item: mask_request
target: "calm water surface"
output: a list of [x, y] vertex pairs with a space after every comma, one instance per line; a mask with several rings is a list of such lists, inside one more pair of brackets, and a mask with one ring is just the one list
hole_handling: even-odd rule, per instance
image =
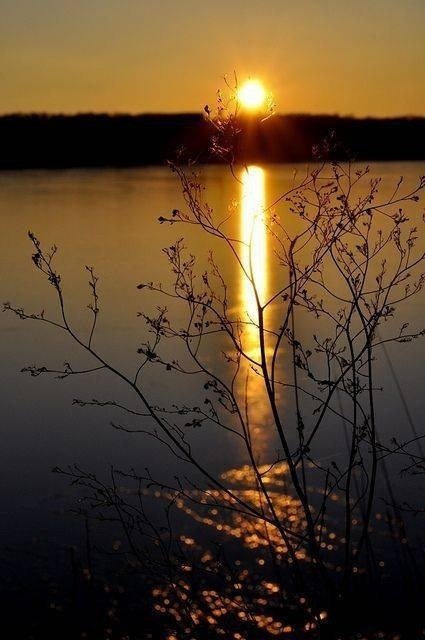
[[[101, 312], [95, 345], [127, 372], [133, 370], [138, 360], [137, 349], [147, 336], [137, 312], [153, 310], [161, 301], [136, 289], [137, 283], [150, 280], [169, 282], [169, 267], [161, 250], [181, 235], [204, 263], [212, 241], [181, 228], [159, 225], [156, 218], [183, 204], [179, 184], [167, 168], [119, 170], [28, 171], [0, 173], [0, 246], [1, 298], [31, 311], [56, 313], [51, 289], [33, 268], [27, 230], [33, 230], [46, 245], [56, 244], [59, 248], [57, 261], [70, 314], [77, 329], [84, 331], [89, 325], [87, 274], [83, 265], [93, 265], [100, 277]], [[30, 537], [69, 536], [77, 535], [61, 511], [74, 494], [59, 477], [51, 474], [51, 468], [76, 462], [83, 467], [103, 473], [110, 464], [141, 469], [147, 466], [162, 477], [172, 476], [180, 467], [156, 442], [114, 430], [108, 423], [118, 415], [112, 411], [72, 406], [73, 398], [134, 402], [125, 387], [106, 374], [57, 381], [46, 377], [31, 378], [19, 372], [22, 367], [37, 363], [59, 368], [65, 360], [78, 367], [91, 364], [69, 339], [51, 328], [3, 314], [0, 318], [2, 401], [2, 445], [0, 451], [1, 532], [4, 543], [24, 541]], [[249, 184], [239, 185], [225, 168], [210, 167], [202, 170], [209, 202], [217, 210], [233, 209], [237, 230], [241, 215], [250, 216], [250, 201], [270, 203], [291, 183], [294, 168], [287, 166], [264, 167]], [[423, 390], [423, 343], [406, 344], [390, 354], [415, 426], [421, 431], [425, 406]], [[378, 399], [378, 413], [381, 438], [411, 436], [395, 382], [384, 359], [377, 364], [384, 392]], [[158, 403], [186, 398], [196, 404], [203, 391], [186, 378], [167, 376], [162, 371], [146, 378], [145, 388]], [[244, 462], [241, 450], [229, 441], [218, 447], [214, 432], [198, 430], [192, 440], [212, 469], [225, 471]], [[372, 165], [372, 174], [384, 176], [383, 195], [391, 193], [400, 174], [412, 183], [425, 171], [424, 163]], [[236, 268], [223, 247], [213, 245], [236, 304], [244, 304], [249, 309], [249, 293], [243, 290]], [[330, 421], [325, 428], [319, 456], [337, 460], [344, 445], [336, 424]], [[267, 434], [267, 422], [253, 388], [252, 401], [258, 403], [255, 429], [264, 463], [275, 445]], [[262, 267], [260, 289], [264, 294], [276, 275], [266, 271], [267, 240], [259, 230], [256, 260]], [[407, 305], [404, 317], [418, 326], [424, 321], [423, 298], [418, 297]], [[177, 307], [172, 311], [178, 320], [182, 311]], [[215, 353], [205, 355], [213, 361]]]

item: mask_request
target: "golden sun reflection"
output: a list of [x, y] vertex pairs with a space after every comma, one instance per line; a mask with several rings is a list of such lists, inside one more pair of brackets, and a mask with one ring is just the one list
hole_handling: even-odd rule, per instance
[[[181, 533], [179, 540], [183, 555], [180, 575], [173, 583], [155, 587], [152, 592], [155, 602], [155, 612], [170, 615], [178, 624], [182, 621], [184, 613], [189, 610], [192, 625], [200, 628], [204, 625], [211, 637], [226, 637], [238, 640], [249, 640], [253, 631], [264, 633], [263, 637], [286, 637], [295, 630], [289, 608], [282, 607], [282, 586], [276, 580], [275, 564], [271, 563], [271, 555], [280, 567], [291, 566], [293, 559], [285, 541], [277, 528], [239, 508], [239, 499], [259, 512], [264, 509], [263, 499], [256, 487], [255, 475], [251, 466], [244, 465], [223, 473], [220, 478], [232, 491], [232, 498], [216, 488], [205, 491], [193, 489], [188, 496], [179, 495], [175, 501], [176, 507], [192, 520], [210, 529], [210, 541], [214, 540], [213, 531], [218, 532], [236, 555], [234, 564], [222, 563], [214, 545], [207, 544], [189, 530], [191, 534]], [[273, 502], [279, 522], [301, 540], [295, 550], [296, 561], [308, 564], [312, 561], [302, 537], [306, 525], [301, 502], [287, 491], [288, 469], [286, 463], [280, 462], [273, 465], [261, 465], [258, 469], [264, 480], [269, 495]], [[339, 544], [336, 534], [322, 526], [319, 541], [329, 550], [329, 563], [336, 563]], [[302, 631], [313, 631], [318, 623], [306, 607], [306, 598], [301, 595], [294, 602], [305, 619]], [[222, 628], [230, 622], [234, 632], [230, 635]], [[161, 497], [171, 500], [174, 495], [165, 493]], [[323, 619], [328, 615], [324, 610], [319, 616]], [[301, 618], [295, 619], [299, 627]]]
[[241, 180], [242, 195], [241, 202], [241, 239], [243, 243], [242, 256], [242, 264], [248, 277], [242, 273], [242, 305], [248, 320], [254, 323], [258, 322], [257, 297], [260, 303], [264, 302], [267, 286], [267, 273], [266, 269], [267, 259], [267, 246], [266, 229], [264, 219], [265, 197], [265, 173], [261, 167], [250, 165], [242, 171]]
[[[242, 342], [244, 351], [253, 360], [259, 363], [261, 359], [258, 323], [258, 305], [265, 303], [268, 288], [267, 251], [267, 231], [264, 217], [265, 205], [265, 171], [260, 167], [251, 165], [242, 170], [241, 185], [240, 237], [242, 241], [241, 261], [243, 268], [240, 279], [240, 317], [243, 324]], [[254, 367], [250, 364], [242, 374], [239, 393], [247, 409], [247, 418], [249, 422], [253, 445], [257, 455], [265, 455], [268, 444], [266, 433], [266, 426], [269, 422], [268, 407], [264, 394], [263, 378], [259, 375], [260, 367]]]

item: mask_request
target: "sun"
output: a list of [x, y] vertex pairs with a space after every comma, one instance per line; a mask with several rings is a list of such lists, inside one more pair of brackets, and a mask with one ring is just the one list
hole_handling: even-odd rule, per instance
[[255, 79], [249, 79], [241, 85], [237, 92], [237, 98], [242, 107], [248, 110], [253, 111], [258, 110], [265, 105], [267, 94], [261, 82]]

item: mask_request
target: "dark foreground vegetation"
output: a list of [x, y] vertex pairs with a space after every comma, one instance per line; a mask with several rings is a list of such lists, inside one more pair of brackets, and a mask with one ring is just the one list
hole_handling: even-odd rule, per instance
[[[0, 117], [0, 137], [2, 145], [0, 169], [136, 166], [162, 164], [176, 155], [176, 149], [184, 149], [188, 156], [204, 163], [221, 161], [209, 146], [212, 130], [211, 122], [199, 114], [139, 115], [80, 114], [76, 115], [13, 114]], [[244, 133], [244, 143], [239, 152], [246, 161], [279, 162], [302, 162], [314, 159], [316, 145], [333, 134], [339, 142], [333, 151], [334, 160], [346, 159], [349, 148], [351, 157], [360, 160], [425, 160], [425, 118], [405, 117], [386, 119], [341, 117], [333, 115], [299, 115], [276, 116], [262, 123], [247, 119], [239, 120]]]
[[[387, 356], [387, 344], [406, 357], [405, 344], [423, 339], [425, 327], [408, 322], [408, 301], [424, 292], [425, 278], [420, 196], [425, 188], [425, 175], [410, 185], [400, 177], [388, 190], [367, 166], [333, 160], [351, 144], [355, 155], [363, 157], [374, 139], [376, 152], [385, 153], [385, 129], [367, 137], [364, 121], [355, 133], [356, 120], [304, 118], [304, 132], [289, 127], [287, 118], [243, 120], [222, 101], [209, 121], [186, 115], [185, 135], [193, 161], [170, 163], [183, 195], [182, 207], [159, 217], [159, 224], [178, 229], [177, 236], [163, 251], [169, 266], [169, 278], [134, 282], [140, 301], [141, 333], [128, 366], [114, 360], [99, 336], [104, 313], [102, 282], [92, 266], [87, 266], [89, 323], [81, 324], [69, 310], [70, 288], [61, 275], [56, 245], [48, 247], [30, 230], [31, 261], [56, 301], [56, 311], [39, 300], [36, 311], [5, 300], [2, 311], [46, 328], [46, 336], [61, 334], [71, 346], [70, 358], [63, 365], [27, 363], [21, 370], [33, 378], [52, 377], [59, 383], [75, 375], [85, 380], [84, 396], [72, 399], [76, 411], [115, 412], [111, 427], [135, 438], [135, 442], [153, 441], [168, 457], [170, 469], [153, 461], [124, 469], [105, 461], [105, 471], [95, 472], [76, 463], [52, 469], [59, 479], [72, 486], [74, 499], [67, 511], [84, 527], [83, 546], [70, 545], [64, 537], [56, 555], [52, 544], [43, 559], [29, 548], [26, 557], [35, 558], [40, 579], [26, 577], [25, 584], [3, 600], [16, 623], [14, 637], [35, 640], [52, 638], [98, 640], [273, 640], [406, 640], [424, 637], [424, 542], [417, 522], [423, 517], [425, 462], [422, 427], [416, 427], [400, 391], [404, 414], [388, 426], [377, 398], [384, 391], [378, 362]], [[88, 125], [70, 138], [67, 149], [60, 129], [45, 138], [73, 159], [81, 141], [94, 158], [112, 158], [116, 144], [132, 149], [133, 158], [149, 157], [148, 136], [139, 140], [129, 124], [139, 119], [80, 116], [67, 122], [97, 124], [95, 139]], [[259, 201], [261, 167], [242, 167], [238, 177], [236, 160], [261, 158], [268, 148], [267, 160], [302, 159], [301, 150], [311, 149], [309, 158], [329, 158], [294, 175], [293, 182], [267, 207]], [[241, 187], [241, 207], [212, 208], [195, 162], [207, 160], [206, 149], [225, 162]], [[154, 136], [158, 162], [168, 145], [181, 143], [172, 118], [148, 117], [144, 131]], [[114, 395], [93, 397], [90, 375], [115, 379]], [[419, 136], [394, 129], [386, 149], [419, 143]], [[207, 447], [235, 452], [230, 465], [216, 467], [208, 458]], [[34, 155], [48, 149], [41, 136], [33, 147]], [[68, 119], [28, 119], [48, 126]], [[275, 278], [264, 288], [265, 262]], [[225, 277], [229, 262], [235, 267], [236, 279]], [[171, 392], [177, 381], [183, 381], [177, 398]], [[336, 121], [346, 125], [329, 134]], [[202, 238], [211, 249], [205, 258]], [[270, 250], [262, 253], [262, 237]], [[409, 503], [398, 496], [411, 495]]]

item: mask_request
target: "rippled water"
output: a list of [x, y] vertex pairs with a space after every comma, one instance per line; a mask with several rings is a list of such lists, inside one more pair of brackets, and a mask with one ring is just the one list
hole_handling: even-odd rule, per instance
[[[47, 245], [56, 244], [59, 248], [57, 262], [70, 315], [78, 330], [87, 332], [90, 320], [86, 265], [92, 265], [100, 276], [99, 287], [101, 308], [95, 345], [127, 373], [137, 367], [137, 349], [147, 336], [138, 312], [151, 312], [162, 300], [135, 288], [140, 281], [170, 282], [169, 266], [162, 249], [184, 234], [186, 245], [205, 263], [211, 245], [229, 286], [232, 305], [250, 307], [249, 296], [225, 247], [193, 230], [158, 224], [157, 218], [182, 205], [181, 185], [167, 168], [120, 170], [31, 171], [0, 173], [1, 298], [33, 312], [56, 313], [52, 291], [33, 268], [27, 230], [31, 230]], [[73, 398], [134, 402], [129, 391], [111, 376], [103, 373], [57, 380], [19, 374], [20, 368], [37, 363], [60, 369], [64, 361], [83, 367], [91, 365], [70, 340], [54, 329], [4, 314], [1, 319], [2, 429], [1, 465], [2, 539], [7, 542], [39, 538], [79, 536], [60, 511], [73, 499], [73, 492], [50, 469], [76, 462], [84, 468], [104, 472], [111, 464], [125, 468], [146, 468], [166, 479], [181, 471], [181, 464], [155, 441], [111, 428], [109, 421], [118, 419], [113, 409], [81, 408], [72, 404]], [[423, 376], [424, 343], [415, 343], [388, 350], [396, 377], [384, 358], [378, 363], [381, 384], [386, 391], [378, 398], [378, 423], [382, 439], [412, 437], [403, 401], [408, 405], [411, 421], [420, 432], [424, 413]], [[209, 167], [202, 170], [207, 199], [214, 209], [233, 216], [230, 227], [235, 233], [245, 229], [240, 215], [250, 216], [249, 197], [272, 204], [294, 179], [292, 166], [268, 166], [258, 169], [255, 184], [240, 185], [226, 168]], [[240, 447], [229, 437], [218, 444], [214, 430], [194, 429], [190, 436], [195, 450], [200, 453], [212, 470], [230, 474], [236, 483], [246, 461]], [[192, 404], [202, 400], [203, 382], [160, 372], [145, 377], [144, 387], [157, 404], [185, 399]], [[249, 390], [253, 411], [257, 452], [263, 465], [271, 460], [276, 444], [268, 430], [257, 380]], [[412, 184], [425, 170], [421, 163], [372, 165], [371, 174], [383, 176], [382, 197], [391, 193], [401, 174]], [[316, 454], [324, 461], [345, 455], [343, 434], [336, 421], [328, 421]], [[267, 238], [262, 238], [256, 257], [261, 292], [273, 287], [278, 276], [267, 267]], [[408, 302], [403, 317], [419, 326], [423, 319], [423, 297]], [[213, 363], [221, 344], [215, 342], [204, 358]], [[174, 317], [183, 322], [182, 309], [171, 306]], [[413, 482], [407, 481], [406, 495], [417, 494]], [[278, 214], [285, 215], [285, 202], [275, 206]], [[314, 327], [306, 324], [301, 330], [307, 337]], [[140, 424], [130, 418], [125, 425], [134, 428]]]

